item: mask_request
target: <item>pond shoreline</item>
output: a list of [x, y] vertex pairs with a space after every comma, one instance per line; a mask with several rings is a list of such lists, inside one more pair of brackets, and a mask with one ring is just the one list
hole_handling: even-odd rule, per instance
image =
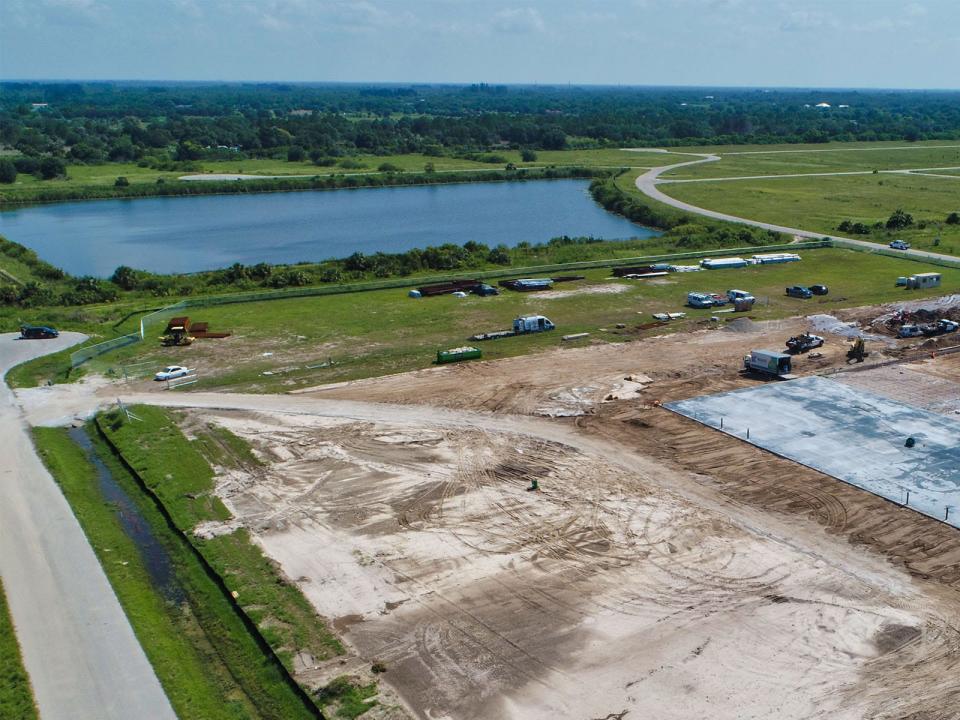
[[523, 182], [444, 182], [445, 189], [431, 189], [434, 184], [348, 188], [360, 190], [393, 190], [383, 193], [313, 194], [300, 190], [243, 193], [259, 197], [230, 199], [238, 193], [200, 193], [193, 202], [180, 202], [183, 196], [143, 198], [141, 202], [90, 203], [83, 201], [11, 208], [0, 212], [0, 234], [36, 252], [44, 260], [75, 276], [106, 277], [122, 264], [158, 274], [182, 274], [228, 267], [234, 263], [284, 265], [325, 262], [359, 253], [370, 255], [416, 251], [429, 253], [442, 246], [473, 244], [490, 247], [545, 243], [556, 237], [593, 237], [606, 240], [647, 239], [661, 234], [608, 211], [591, 198], [587, 178], [553, 178], [553, 183], [535, 182], [529, 177]]
[[11, 198], [0, 189], [0, 212], [29, 206], [102, 200], [139, 199], [167, 197], [258, 194], [286, 192], [451, 185], [481, 183], [523, 182], [560, 179], [590, 179], [609, 176], [614, 171], [608, 168], [593, 168], [574, 166], [540, 168], [496, 169], [439, 171], [432, 173], [394, 173], [382, 172], [251, 177], [233, 180], [219, 180], [181, 179], [156, 185], [136, 184], [123, 187], [93, 186], [42, 188], [23, 198]]

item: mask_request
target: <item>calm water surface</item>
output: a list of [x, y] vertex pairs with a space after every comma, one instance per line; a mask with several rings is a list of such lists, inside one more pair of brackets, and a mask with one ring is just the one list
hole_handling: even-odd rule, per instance
[[75, 275], [109, 276], [119, 264], [157, 272], [187, 272], [224, 267], [234, 263], [288, 263], [346, 257], [352, 253], [397, 252], [445, 243], [462, 244], [471, 240], [489, 245], [543, 242], [560, 235], [601, 237], [607, 239], [656, 236], [660, 234], [607, 212], [593, 202], [582, 179], [370, 189], [90, 201], [36, 206], [0, 212], [0, 234], [34, 250], [44, 259]]

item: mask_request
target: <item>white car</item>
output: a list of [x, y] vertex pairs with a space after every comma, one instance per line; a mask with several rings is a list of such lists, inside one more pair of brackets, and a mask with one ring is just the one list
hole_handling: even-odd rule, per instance
[[888, 245], [892, 249], [903, 250], [907, 250], [911, 248], [910, 243], [900, 240], [894, 240]]
[[188, 375], [190, 371], [187, 367], [173, 365], [165, 367], [162, 371], [155, 374], [154, 379], [158, 381], [170, 380]]

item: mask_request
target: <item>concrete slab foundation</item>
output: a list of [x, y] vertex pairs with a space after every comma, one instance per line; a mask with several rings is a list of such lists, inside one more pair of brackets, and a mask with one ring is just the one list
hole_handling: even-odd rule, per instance
[[[786, 382], [773, 382], [762, 386], [664, 404], [668, 409], [887, 499], [960, 528], [960, 421], [821, 377], [808, 377]], [[907, 438], [914, 438], [914, 447], [907, 447]]]

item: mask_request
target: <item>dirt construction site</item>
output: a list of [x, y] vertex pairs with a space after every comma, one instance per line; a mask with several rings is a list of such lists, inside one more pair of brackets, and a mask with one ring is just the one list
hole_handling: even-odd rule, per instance
[[[870, 323], [882, 310], [862, 308], [828, 320], [801, 318], [757, 324], [744, 318], [715, 329], [487, 362], [468, 363], [272, 396], [162, 392], [128, 399], [187, 407], [187, 422], [219, 423], [250, 443], [264, 465], [218, 470], [217, 490], [235, 518], [196, 529], [211, 536], [244, 525], [345, 641], [352, 657], [320, 663], [300, 657], [300, 675], [320, 682], [354, 668], [386, 667], [382, 678], [412, 716], [427, 719], [479, 719], [900, 718], [927, 720], [960, 717], [960, 535], [954, 527], [667, 409], [667, 403], [770, 384], [740, 373], [744, 354], [755, 348], [782, 349], [785, 338], [810, 329], [827, 337], [823, 347], [794, 359], [795, 374], [817, 375], [943, 415], [955, 414], [960, 400], [960, 353], [952, 354], [950, 336], [902, 340]], [[867, 362], [848, 366], [849, 336], [861, 331], [869, 336]]]

